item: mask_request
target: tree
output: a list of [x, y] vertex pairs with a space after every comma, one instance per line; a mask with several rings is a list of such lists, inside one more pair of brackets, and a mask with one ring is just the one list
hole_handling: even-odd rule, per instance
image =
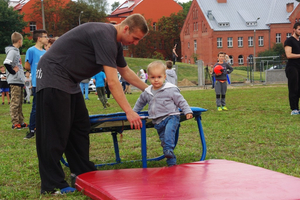
[[279, 44], [274, 44], [272, 48], [268, 50], [263, 51], [258, 53], [258, 57], [273, 56], [279, 56], [278, 60], [279, 59], [286, 59], [286, 57], [283, 44], [281, 43], [277, 43]]
[[119, 8], [120, 3], [118, 2], [114, 2], [111, 6], [111, 11], [113, 12], [118, 6]]
[[[47, 32], [48, 30], [48, 35], [59, 36], [63, 34], [73, 28], [79, 25], [79, 16], [82, 10], [83, 12], [80, 17], [81, 24], [88, 22], [106, 22], [106, 15], [104, 11], [100, 12], [91, 5], [89, 5], [85, 2], [81, 1], [77, 2], [71, 1], [65, 5], [62, 0], [44, 0], [45, 20], [45, 25]], [[32, 20], [41, 22], [41, 1], [36, 1], [32, 7], [33, 11], [30, 17]]]
[[90, 5], [95, 9], [100, 12], [105, 12], [105, 14], [108, 9], [108, 4], [106, 0], [80, 0], [77, 2], [84, 2], [88, 4], [89, 5]]
[[11, 34], [16, 31], [22, 33], [22, 31], [27, 24], [23, 19], [24, 15], [20, 15], [18, 11], [14, 11], [12, 7], [8, 7], [8, 1], [6, 0], [0, 0], [0, 39], [1, 37], [0, 44], [0, 52], [1, 54], [5, 53], [5, 52], [4, 48], [10, 44], [11, 44]]
[[190, 7], [192, 3], [192, 1], [188, 1], [190, 2], [183, 3], [179, 2], [178, 4], [182, 6], [183, 8], [183, 12], [184, 10], [185, 15], [187, 15]]

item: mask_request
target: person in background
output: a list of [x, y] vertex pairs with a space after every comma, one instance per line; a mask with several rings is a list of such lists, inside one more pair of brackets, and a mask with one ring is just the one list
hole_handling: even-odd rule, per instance
[[25, 62], [25, 69], [31, 72], [31, 79], [32, 86], [31, 91], [33, 98], [32, 103], [32, 107], [30, 115], [29, 128], [29, 130], [24, 138], [25, 139], [29, 139], [33, 138], [36, 132], [36, 86], [37, 88], [36, 81], [36, 71], [38, 63], [40, 59], [46, 52], [43, 47], [48, 44], [48, 40], [47, 31], [42, 29], [38, 29], [33, 32], [33, 40], [35, 43], [35, 45], [29, 48], [26, 53]]
[[23, 41], [23, 37], [19, 32], [14, 32], [11, 36], [12, 45], [5, 48], [6, 57], [3, 63], [6, 68], [8, 72], [7, 81], [10, 86], [11, 96], [10, 113], [12, 121], [12, 129], [20, 130], [20, 129], [28, 127], [28, 124], [24, 122], [24, 118], [22, 110], [22, 107], [24, 95], [24, 89], [25, 77], [22, 64], [21, 59], [19, 48], [22, 47]]
[[25, 89], [26, 95], [24, 100], [24, 104], [26, 103], [30, 104], [30, 100], [32, 85], [32, 79], [30, 75], [30, 72], [28, 71], [26, 71], [25, 76]]
[[172, 66], [172, 61], [167, 61], [166, 64], [166, 82], [169, 82], [175, 85], [176, 85], [177, 79], [177, 75], [175, 71], [175, 70], [172, 69], [173, 65]]
[[7, 103], [10, 104], [9, 87], [8, 83], [7, 82], [7, 73], [5, 68], [2, 64], [2, 66], [0, 66], [0, 92], [2, 96], [2, 105], [6, 104], [5, 103], [5, 94], [7, 98]]
[[106, 76], [103, 70], [97, 74], [96, 75], [92, 77], [94, 84], [95, 84], [98, 97], [102, 104], [104, 109], [107, 109], [105, 108], [110, 107], [110, 105], [107, 100], [105, 94], [105, 90]]
[[85, 100], [90, 100], [88, 96], [89, 92], [89, 83], [91, 79], [89, 78], [87, 79], [85, 79], [80, 82], [80, 86], [82, 94], [83, 95], [85, 95]]
[[148, 77], [147, 71], [144, 69], [143, 68], [145, 75], [145, 83], [147, 83]]
[[144, 70], [145, 69], [140, 69], [140, 78], [144, 83], [146, 79], [146, 76]]
[[177, 60], [178, 55], [177, 54], [176, 52], [177, 44], [175, 44], [172, 51], [172, 56], [173, 64], [174, 66]]

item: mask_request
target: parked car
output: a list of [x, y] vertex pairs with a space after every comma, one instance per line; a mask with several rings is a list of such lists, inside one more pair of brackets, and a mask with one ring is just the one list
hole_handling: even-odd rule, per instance
[[96, 92], [96, 87], [94, 83], [93, 84], [93, 80], [92, 78], [89, 82], [89, 93], [92, 92]]
[[284, 69], [285, 67], [285, 65], [281, 64], [277, 65], [275, 65], [269, 68], [269, 70], [278, 69]]

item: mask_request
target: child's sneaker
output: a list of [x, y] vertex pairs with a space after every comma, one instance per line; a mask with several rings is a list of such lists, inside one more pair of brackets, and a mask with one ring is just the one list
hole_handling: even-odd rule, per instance
[[21, 126], [21, 128], [27, 128], [28, 126], [28, 124], [26, 123], [22, 123]]
[[107, 101], [106, 106], [109, 107], [110, 107], [110, 105]]
[[291, 110], [291, 115], [298, 115], [299, 113], [299, 111], [297, 110], [293, 110], [292, 112]]
[[217, 107], [217, 111], [222, 111], [222, 108], [221, 107]]
[[35, 131], [30, 131], [28, 132], [27, 132], [26, 136], [22, 139], [30, 139], [34, 137], [35, 133]]
[[227, 111], [228, 111], [228, 108], [226, 106], [222, 106], [222, 110]]
[[12, 125], [12, 129], [21, 130], [21, 128], [22, 128], [20, 124], [14, 124], [16, 125]]
[[164, 152], [164, 156], [167, 158], [173, 158], [174, 157], [174, 153], [172, 151], [168, 150], [167, 150], [165, 151]]

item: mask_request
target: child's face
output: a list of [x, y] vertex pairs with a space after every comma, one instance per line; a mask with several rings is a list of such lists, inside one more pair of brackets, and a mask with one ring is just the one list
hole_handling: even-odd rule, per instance
[[47, 43], [49, 44], [45, 45], [45, 50], [48, 51], [52, 45], [51, 43]]
[[225, 55], [223, 54], [219, 54], [218, 58], [219, 62], [223, 62], [225, 57]]
[[163, 84], [166, 78], [166, 76], [165, 71], [163, 67], [153, 67], [148, 73], [148, 79], [152, 85], [154, 90], [156, 90], [160, 88]]
[[4, 72], [6, 70], [4, 69], [6, 68], [2, 67], [0, 68], [1, 72]]
[[26, 72], [25, 76], [28, 78], [30, 75], [30, 73], [28, 72]]

